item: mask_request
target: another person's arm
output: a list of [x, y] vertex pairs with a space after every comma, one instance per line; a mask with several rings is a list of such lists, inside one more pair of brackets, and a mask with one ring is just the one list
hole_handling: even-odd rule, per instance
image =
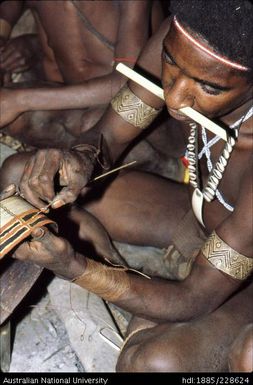
[[[114, 69], [110, 74], [95, 78], [89, 78], [94, 66], [87, 61], [86, 65], [87, 81], [80, 84], [74, 85], [63, 86], [57, 89], [49, 87], [12, 90], [14, 89], [2, 89], [1, 93], [2, 107], [2, 112], [0, 122], [1, 127], [5, 126], [13, 120], [20, 114], [27, 111], [42, 110], [76, 109], [89, 107], [91, 108], [108, 104], [112, 98], [125, 83], [127, 79]], [[128, 67], [133, 67], [142, 49], [145, 45], [148, 38], [148, 21], [150, 17], [149, 2], [143, 1], [134, 1], [132, 2], [121, 2], [122, 13], [120, 25], [118, 33], [118, 40], [115, 52], [116, 62], [121, 60], [127, 62]], [[156, 62], [160, 62], [161, 43], [168, 29], [168, 19], [162, 25], [160, 29], [147, 45], [152, 45], [154, 52], [149, 55], [147, 62], [143, 61], [143, 67], [148, 69], [152, 59]], [[160, 72], [157, 76], [160, 77]]]
[[6, 45], [9, 40], [10, 35], [13, 27], [21, 15], [23, 11], [23, 1], [3, 1], [0, 5], [0, 58], [1, 56], [0, 65], [0, 86], [4, 85], [6, 73], [2, 68], [2, 60], [3, 62], [2, 56]]
[[[36, 64], [41, 57], [41, 49], [37, 34], [24, 34], [10, 39], [7, 41], [1, 51], [1, 58], [0, 69], [4, 74], [8, 74], [19, 73], [26, 71]], [[4, 85], [8, 84], [7, 82], [3, 82]]]
[[13, 28], [25, 10], [25, 1], [3, 1], [0, 6], [0, 51], [1, 57], [0, 66], [0, 70], [5, 78], [10, 76], [13, 72], [22, 72], [30, 68], [37, 58], [38, 58], [39, 44], [36, 34], [26, 34], [11, 38], [11, 33]]

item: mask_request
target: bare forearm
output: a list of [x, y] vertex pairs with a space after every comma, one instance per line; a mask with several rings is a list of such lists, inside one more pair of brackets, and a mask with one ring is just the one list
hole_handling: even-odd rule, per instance
[[112, 74], [87, 81], [81, 84], [71, 86], [53, 87], [52, 86], [48, 87], [16, 90], [14, 96], [19, 107], [23, 112], [37, 110], [52, 110], [75, 109], [79, 109], [107, 104], [115, 93], [119, 90], [124, 81], [122, 77], [116, 74]]
[[131, 142], [139, 135], [141, 131], [137, 128], [130, 124], [126, 122], [118, 115], [117, 115], [110, 105], [100, 121], [97, 123], [96, 127], [101, 134], [102, 134], [107, 147], [108, 153], [112, 164], [119, 159]]
[[115, 304], [136, 315], [157, 322], [162, 322], [167, 321], [172, 322], [176, 321], [183, 322], [187, 321], [208, 313], [214, 310], [230, 296], [232, 292], [236, 290], [239, 284], [226, 278], [216, 269], [210, 269], [210, 267], [204, 264], [195, 263], [192, 272], [186, 280], [179, 282], [155, 278], [149, 280], [131, 273], [131, 284], [129, 289]]

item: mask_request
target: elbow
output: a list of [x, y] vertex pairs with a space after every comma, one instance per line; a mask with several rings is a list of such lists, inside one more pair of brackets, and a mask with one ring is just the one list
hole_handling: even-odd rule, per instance
[[187, 294], [187, 298], [185, 301], [185, 306], [180, 315], [179, 313], [177, 319], [174, 320], [177, 322], [190, 322], [200, 317], [203, 317], [211, 313], [215, 310], [216, 310], [219, 305], [219, 304], [213, 302], [208, 300], [209, 299], [203, 298], [201, 295], [195, 296]]
[[231, 293], [222, 292], [219, 287], [216, 289], [214, 285], [211, 289], [205, 288], [198, 286], [195, 281], [195, 288], [186, 287], [186, 296], [187, 296], [186, 300], [189, 305], [189, 317], [188, 321], [190, 321], [200, 317], [202, 317], [214, 312], [218, 308], [230, 297]]
[[[208, 293], [201, 290], [201, 288], [196, 288], [196, 281], [195, 283], [195, 287], [189, 286], [188, 284], [184, 284], [186, 281], [178, 283], [181, 285], [178, 304], [178, 308], [175, 312], [173, 322], [189, 322], [193, 321], [198, 318], [203, 317], [215, 311], [225, 300], [223, 296], [221, 297], [219, 293]], [[171, 314], [169, 314], [168, 321], [171, 321]]]

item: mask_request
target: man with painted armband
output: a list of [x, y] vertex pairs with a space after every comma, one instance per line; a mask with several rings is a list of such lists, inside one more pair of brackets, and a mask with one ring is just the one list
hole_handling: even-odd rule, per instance
[[[134, 66], [141, 51], [150, 37], [159, 27], [164, 18], [162, 7], [160, 1], [77, 1], [73, 0], [57, 1], [35, 1], [7, 0], [0, 3], [0, 51], [1, 55], [0, 70], [4, 80], [0, 94], [1, 100], [1, 108], [0, 125], [5, 133], [30, 146], [41, 148], [45, 147], [70, 148], [75, 140], [81, 136], [85, 142], [93, 140], [97, 144], [98, 132], [92, 130], [94, 125], [99, 121], [111, 99], [125, 83], [126, 79], [115, 70], [115, 65], [120, 61], [126, 62], [130, 67]], [[14, 38], [10, 38], [10, 33], [25, 9], [30, 9], [35, 21], [37, 34], [24, 34]], [[29, 70], [33, 71], [38, 61], [41, 68], [32, 76], [33, 82], [25, 82], [18, 85], [8, 83], [7, 79]], [[27, 72], [23, 79], [29, 79]]]
[[[117, 371], [130, 372], [169, 371], [227, 371], [237, 353], [240, 357], [237, 370], [252, 371], [248, 357], [252, 343], [251, 334], [246, 330], [239, 350], [235, 342], [253, 321], [252, 306], [253, 233], [252, 222], [253, 183], [252, 82], [253, 61], [252, 38], [252, 21], [253, 7], [250, 1], [231, 0], [209, 1], [171, 1], [171, 19], [162, 25], [159, 33], [152, 38], [142, 55], [138, 65], [158, 78], [161, 72], [165, 101], [171, 123], [178, 125], [178, 138], [186, 137], [186, 145], [179, 155], [187, 157], [189, 165], [190, 186], [175, 183], [149, 174], [136, 171], [124, 173], [110, 183], [100, 198], [94, 201], [87, 195], [82, 160], [74, 149], [66, 153], [56, 150], [41, 150], [27, 162], [20, 183], [20, 190], [27, 200], [41, 209], [50, 201], [54, 208], [73, 202], [80, 193], [85, 195], [85, 208], [102, 223], [113, 240], [136, 244], [167, 248], [166, 260], [177, 257], [186, 268], [174, 281], [156, 277], [146, 278], [125, 268], [115, 267], [89, 259], [84, 250], [82, 255], [74, 251], [67, 241], [48, 232], [33, 241], [22, 244], [12, 257], [34, 262], [112, 302], [134, 314], [118, 360]], [[163, 101], [132, 81], [113, 98], [103, 122], [103, 134], [113, 163], [152, 120], [163, 106]], [[184, 107], [190, 107], [219, 124], [227, 133], [225, 141], [189, 118], [180, 110]], [[54, 175], [59, 171], [64, 182], [64, 188], [56, 194], [52, 183]], [[6, 178], [6, 184], [16, 181]]]

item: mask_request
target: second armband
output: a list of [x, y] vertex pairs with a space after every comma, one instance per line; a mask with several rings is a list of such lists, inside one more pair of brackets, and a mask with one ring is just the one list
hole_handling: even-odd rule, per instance
[[219, 270], [235, 279], [243, 280], [247, 278], [252, 272], [253, 268], [253, 259], [245, 256], [239, 253], [233, 249], [228, 245], [213, 231], [202, 248], [202, 252], [203, 254], [211, 264]]
[[162, 110], [158, 110], [150, 106], [145, 103], [130, 90], [128, 86], [124, 86], [118, 93], [111, 101], [111, 105], [115, 112], [123, 118], [127, 122], [138, 128], [143, 129], [149, 126], [159, 113]]

